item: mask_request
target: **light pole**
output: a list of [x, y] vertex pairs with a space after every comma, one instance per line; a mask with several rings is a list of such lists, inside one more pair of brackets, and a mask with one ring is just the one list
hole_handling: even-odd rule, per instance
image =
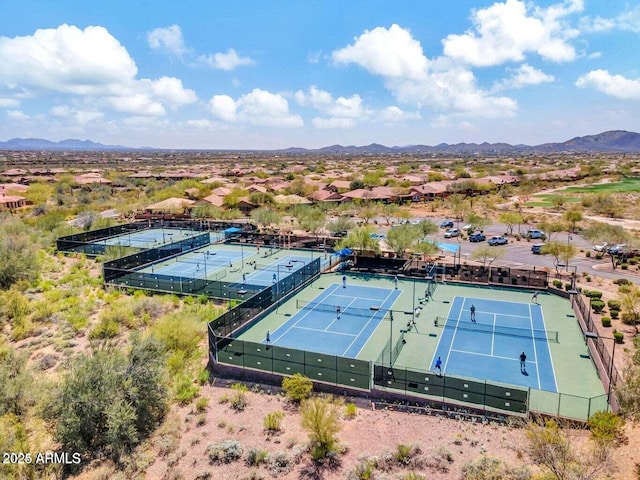
[[611, 393], [612, 389], [612, 378], [614, 363], [616, 344], [616, 339], [613, 337], [607, 337], [599, 335], [597, 332], [587, 332], [583, 333], [587, 339], [592, 339], [596, 341], [599, 339], [613, 340], [613, 346], [611, 358], [608, 370], [608, 384], [607, 401], [610, 406]]
[[569, 267], [573, 269], [573, 273], [571, 277], [571, 282], [570, 289], [568, 293], [573, 294], [577, 294], [576, 285], [577, 269], [577, 265], [571, 265], [562, 263], [558, 263], [558, 266], [562, 268], [562, 267], [566, 267], [566, 270], [569, 271]]
[[[389, 344], [390, 348], [389, 357], [389, 366], [392, 367], [393, 365], [393, 348], [394, 350], [393, 341], [393, 325], [394, 319], [393, 314], [394, 312], [399, 313], [403, 313], [407, 315], [414, 315], [414, 311], [408, 312], [410, 311], [398, 311], [389, 309], [385, 309], [378, 306], [373, 305], [369, 307], [371, 311], [381, 311], [389, 313], [390, 324], [390, 328], [389, 337], [390, 337]], [[416, 323], [415, 322], [412, 318], [412, 323]]]

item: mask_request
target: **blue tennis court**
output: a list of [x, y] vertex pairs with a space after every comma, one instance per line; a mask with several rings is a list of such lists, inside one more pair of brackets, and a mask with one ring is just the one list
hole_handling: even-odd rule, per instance
[[240, 268], [238, 261], [242, 259], [246, 260], [252, 256], [239, 251], [219, 249], [209, 249], [178, 256], [171, 260], [167, 263], [163, 263], [153, 266], [151, 271], [158, 274], [187, 277], [206, 276], [219, 270], [227, 268]]
[[[343, 285], [334, 283], [325, 288], [323, 292], [311, 301], [299, 305], [300, 310], [270, 335], [270, 343], [274, 345], [355, 358], [383, 319], [400, 294], [400, 290], [354, 285]], [[380, 310], [371, 310], [372, 305]]]
[[[440, 357], [442, 361], [442, 373], [467, 377], [480, 378], [510, 384], [557, 392], [557, 385], [548, 341], [558, 341], [557, 332], [546, 331], [541, 305], [455, 296], [446, 319], [439, 319], [438, 326], [442, 328], [437, 348], [430, 365], [430, 370], [435, 370], [436, 359]], [[523, 351], [526, 356], [525, 368], [521, 369], [520, 356]], [[472, 307], [474, 307], [475, 318], [472, 317]]]
[[259, 262], [260, 258], [254, 261], [249, 262], [248, 270], [253, 269], [253, 273], [247, 274], [245, 278], [246, 283], [253, 285], [268, 286], [299, 270], [312, 261], [311, 257], [306, 257], [291, 255], [287, 255], [280, 258], [276, 261], [265, 265]]

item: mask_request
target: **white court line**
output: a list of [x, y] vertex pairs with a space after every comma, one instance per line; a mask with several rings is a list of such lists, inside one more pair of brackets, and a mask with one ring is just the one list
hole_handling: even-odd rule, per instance
[[[357, 297], [357, 300], [362, 300], [375, 302], [379, 302], [379, 298], [358, 297]], [[339, 297], [350, 298], [354, 298], [353, 296], [337, 294], [331, 294], [334, 296]]]
[[[451, 351], [452, 350], [455, 339], [458, 329], [458, 325], [460, 321], [460, 318], [462, 314], [465, 303], [465, 299], [462, 302], [462, 307], [459, 314], [457, 319], [455, 328], [451, 341], [445, 362], [444, 369], [443, 367], [442, 372], [443, 374], [446, 370]], [[462, 298], [457, 296], [453, 298], [455, 302], [455, 298]]]
[[511, 357], [506, 357], [502, 356], [485, 354], [481, 353], [473, 352], [465, 350], [453, 349], [450, 350], [453, 351], [466, 354], [473, 355], [488, 357], [501, 359], [514, 361], [515, 362], [519, 362], [519, 359], [515, 359]]
[[[553, 363], [553, 359], [551, 354], [551, 350], [549, 344], [547, 340], [546, 347], [549, 353], [549, 357], [551, 365], [551, 370], [553, 375], [555, 390], [558, 391], [556, 375], [555, 376], [555, 371]], [[540, 312], [542, 319], [543, 325], [546, 333], [546, 323], [544, 319], [543, 309], [539, 305]], [[534, 339], [534, 343], [535, 345], [535, 341]]]
[[295, 328], [305, 330], [320, 332], [328, 333], [333, 334], [345, 336], [349, 336], [353, 337], [355, 335], [339, 332], [329, 331], [323, 330], [319, 330], [314, 328], [306, 327], [296, 326], [292, 328]]
[[[315, 307], [311, 309], [307, 309], [308, 311], [298, 319], [297, 319], [295, 323], [291, 326], [284, 332], [275, 339], [273, 340], [275, 341], [280, 338], [281, 338], [289, 332], [289, 331], [297, 326], [299, 322], [315, 310]], [[328, 296], [332, 295], [331, 294], [330, 292]], [[321, 302], [317, 302], [315, 303], [319, 303]], [[327, 291], [326, 289], [325, 292]]]
[[534, 332], [532, 319], [531, 312], [531, 305], [529, 305], [530, 321], [530, 326], [532, 335], [533, 345], [534, 359], [536, 367], [537, 378], [538, 382], [538, 389], [541, 389], [540, 375], [539, 370], [539, 366], [537, 360], [537, 355], [535, 337], [535, 332]]
[[[352, 298], [350, 303], [343, 309], [341, 308], [340, 316], [342, 316], [345, 312], [356, 300], [355, 298]], [[338, 317], [337, 310], [336, 311], [336, 318], [323, 330], [326, 331], [331, 327], [331, 325], [337, 321], [338, 321]]]
[[[366, 324], [362, 327], [360, 331], [354, 340], [347, 348], [342, 354], [346, 353], [353, 344], [362, 333], [363, 331], [367, 326], [374, 318], [380, 311], [380, 310], [376, 311], [373, 311], [373, 314], [369, 319]], [[387, 296], [382, 303], [383, 306], [392, 294], [393, 294], [394, 290], [392, 290]], [[368, 340], [369, 339], [367, 339], [359, 351], [357, 352], [356, 357], [357, 357], [362, 350], [366, 344]], [[393, 346], [390, 347], [393, 348]]]
[[495, 336], [496, 318], [496, 314], [494, 314], [493, 317], [492, 335], [491, 340], [491, 356], [493, 356], [494, 348]]

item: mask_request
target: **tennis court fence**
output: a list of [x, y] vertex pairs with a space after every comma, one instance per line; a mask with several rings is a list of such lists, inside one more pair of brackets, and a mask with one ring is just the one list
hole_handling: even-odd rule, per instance
[[536, 340], [545, 340], [550, 342], [559, 343], [559, 335], [558, 331], [544, 330], [540, 329], [524, 328], [496, 325], [491, 325], [455, 319], [448, 319], [445, 317], [436, 317], [434, 321], [434, 326], [447, 329], [468, 331], [480, 333], [529, 338]]

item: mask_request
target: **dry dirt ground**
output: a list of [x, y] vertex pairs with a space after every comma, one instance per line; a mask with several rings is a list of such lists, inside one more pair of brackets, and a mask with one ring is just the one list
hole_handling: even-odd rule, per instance
[[[358, 407], [356, 416], [348, 420], [344, 414], [338, 436], [345, 449], [338, 468], [314, 472], [305, 448], [308, 443], [307, 433], [301, 427], [299, 413], [282, 395], [268, 387], [255, 386], [247, 394], [247, 405], [244, 411], [236, 412], [226, 403], [220, 403], [222, 398], [232, 393], [225, 382], [219, 380], [202, 389], [202, 396], [210, 400], [206, 413], [196, 413], [192, 407], [174, 409], [169, 420], [176, 438], [174, 443], [155, 440], [156, 448], [151, 456], [152, 460], [144, 478], [151, 480], [199, 479], [235, 480], [320, 478], [326, 480], [356, 478], [353, 474], [358, 463], [365, 457], [385, 458], [401, 444], [420, 446], [422, 461], [415, 462], [416, 468], [395, 466], [385, 471], [377, 470], [374, 479], [399, 479], [412, 471], [432, 480], [461, 478], [461, 469], [464, 464], [485, 455], [498, 458], [512, 466], [528, 466], [535, 471], [525, 451], [526, 443], [522, 429], [501, 424], [403, 412], [387, 409], [374, 409], [369, 401], [357, 400]], [[633, 434], [628, 426], [629, 442], [616, 449], [615, 462], [619, 467], [612, 479], [635, 479], [634, 470], [640, 448], [640, 436]], [[243, 455], [239, 460], [226, 464], [210, 464], [207, 451], [210, 445], [220, 443], [226, 440], [236, 440], [242, 445]], [[281, 451], [291, 462], [290, 467], [277, 470], [266, 462], [256, 468], [247, 466], [245, 459], [250, 449], [266, 450], [272, 456]], [[277, 435], [269, 435], [264, 431], [263, 422], [265, 414], [283, 410], [282, 431]], [[102, 479], [112, 478], [105, 469], [98, 468], [81, 475], [77, 480]], [[570, 435], [576, 446], [584, 446], [590, 436], [586, 430], [571, 430]]]

